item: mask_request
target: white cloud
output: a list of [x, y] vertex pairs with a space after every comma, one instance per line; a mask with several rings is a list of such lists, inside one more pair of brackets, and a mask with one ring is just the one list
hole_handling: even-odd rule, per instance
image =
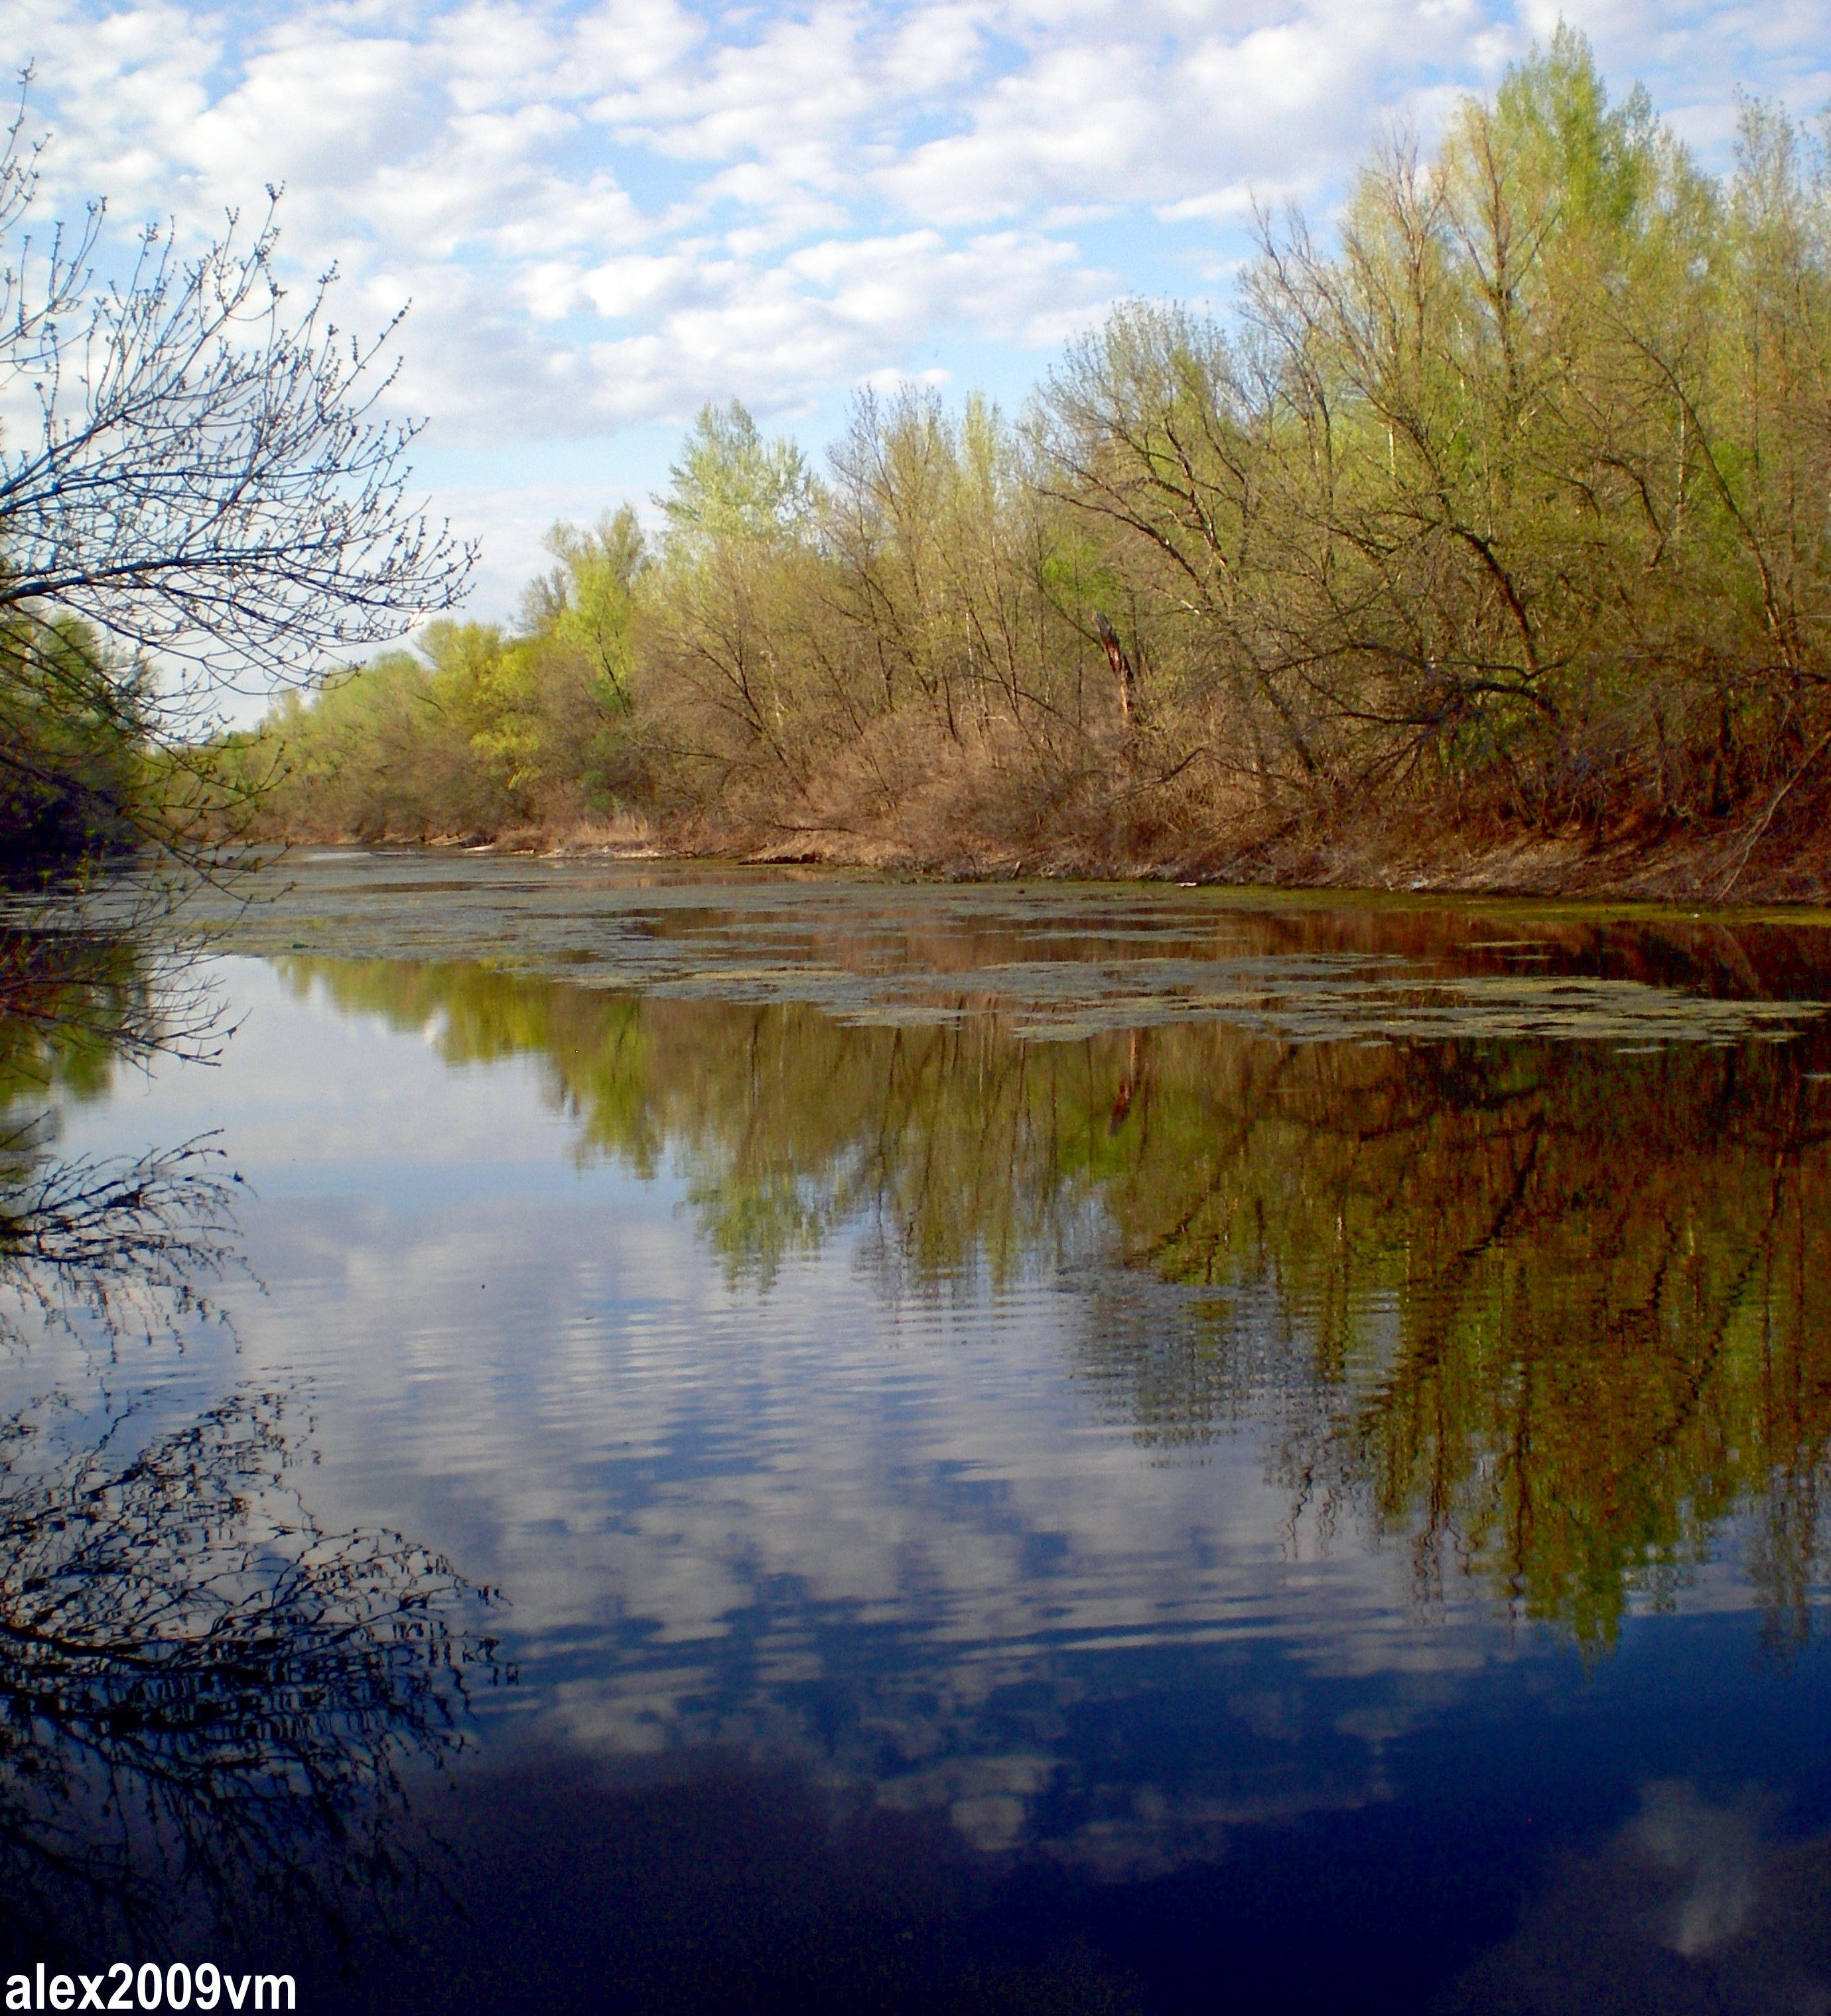
[[952, 382], [952, 374], [944, 368], [935, 367], [915, 373], [908, 373], [892, 365], [865, 373], [858, 382], [860, 389], [883, 398], [893, 398], [906, 391], [939, 391]]

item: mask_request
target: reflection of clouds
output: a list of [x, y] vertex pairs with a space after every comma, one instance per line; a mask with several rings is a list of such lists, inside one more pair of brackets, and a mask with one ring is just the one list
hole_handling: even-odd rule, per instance
[[[1087, 1305], [1082, 1287], [888, 1298], [865, 1248], [839, 1240], [761, 1298], [727, 1284], [676, 1208], [676, 1189], [574, 1168], [526, 1066], [448, 1072], [415, 1038], [288, 999], [257, 969], [236, 977], [258, 1009], [219, 1073], [161, 1077], [115, 1121], [162, 1128], [202, 1099], [230, 1119], [229, 1147], [253, 1180], [250, 1254], [270, 1294], [239, 1314], [252, 1359], [312, 1379], [325, 1516], [412, 1530], [508, 1597], [523, 1686], [497, 1712], [610, 1760], [705, 1748], [800, 1759], [829, 1782], [871, 1784], [883, 1804], [948, 1812], [967, 1839], [989, 1849], [1047, 1831], [1060, 1853], [1106, 1871], [1214, 1849], [1231, 1825], [1385, 1796], [1382, 1749], [1505, 1646], [1487, 1629], [1434, 1634], [1412, 1612], [1401, 1571], [1349, 1545], [1325, 1558], [1289, 1528], [1287, 1503], [1250, 1435], [1223, 1434], [1191, 1462], [1141, 1441], [1071, 1370], [1061, 1344]], [[1196, 1741], [1143, 1754], [1159, 1711], [1190, 1720]], [[1093, 1732], [1117, 1720], [1130, 1733], [1110, 1755]]]
[[1743, 1931], [1757, 1902], [1761, 1861], [1760, 1813], [1748, 1804], [1721, 1808], [1703, 1802], [1690, 1784], [1675, 1780], [1651, 1783], [1644, 1788], [1642, 1812], [1625, 1831], [1625, 1842], [1658, 1866], [1678, 1874], [1685, 1885], [1665, 1914], [1660, 1937], [1673, 1950], [1689, 1958], [1709, 1954]]
[[[786, 1267], [767, 1298], [729, 1283], [679, 1208], [682, 1187], [574, 1165], [567, 1121], [545, 1109], [533, 1063], [448, 1069], [419, 1038], [286, 995], [265, 969], [240, 963], [235, 985], [257, 1011], [217, 1074], [173, 1072], [84, 1125], [169, 1132], [201, 1108], [226, 1119], [228, 1149], [253, 1180], [250, 1254], [271, 1295], [238, 1313], [254, 1361], [310, 1377], [321, 1414], [315, 1496], [340, 1525], [394, 1526], [423, 1536], [473, 1579], [504, 1589], [524, 1686], [493, 1711], [497, 1723], [613, 1763], [709, 1751], [794, 1760], [830, 1786], [868, 1787], [881, 1805], [943, 1813], [983, 1849], [1035, 1839], [1091, 1870], [1142, 1872], [1218, 1851], [1231, 1827], [1390, 1798], [1393, 1749], [1441, 1717], [1490, 1662], [1523, 1655], [1452, 1582], [1423, 1616], [1405, 1550], [1371, 1550], [1366, 1531], [1293, 1514], [1276, 1463], [1282, 1385], [1304, 1375], [1272, 1294], [1241, 1291], [1221, 1311], [1235, 1345], [1192, 1449], [1153, 1432], [1138, 1367], [1156, 1366], [1164, 1420], [1193, 1419], [1171, 1328], [1188, 1298], [1103, 1269], [1091, 1221], [1074, 1246], [1090, 1258], [1061, 1282], [913, 1292], [887, 1277], [862, 1234]], [[1106, 1337], [1150, 1337], [1157, 1357], [1103, 1354]]]
[[1442, 2014], [1588, 2016], [1613, 2011], [1714, 2011], [1728, 2016], [1784, 2011], [1818, 2016], [1831, 2011], [1831, 1950], [1825, 1905], [1831, 1890], [1831, 1837], [1786, 1841], [1777, 1831], [1779, 1802], [1754, 1787], [1725, 1798], [1674, 1779], [1642, 1785], [1640, 1810], [1593, 1856], [1572, 1859], [1556, 1873], [1511, 1939], [1480, 1958], [1440, 2006]]

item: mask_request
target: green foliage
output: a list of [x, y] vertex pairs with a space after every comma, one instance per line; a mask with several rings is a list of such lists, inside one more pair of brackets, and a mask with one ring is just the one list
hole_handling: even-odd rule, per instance
[[[1602, 229], [1626, 233], [1644, 224], [1644, 207], [1658, 191], [1664, 140], [1643, 87], [1636, 86], [1621, 106], [1611, 106], [1585, 38], [1561, 22], [1544, 54], [1509, 68], [1491, 110], [1466, 104], [1446, 155], [1467, 175], [1472, 153], [1505, 167], [1521, 201], [1550, 229], [1570, 235]], [[1485, 144], [1482, 128], [1492, 128], [1492, 142]]]
[[97, 636], [67, 617], [42, 625], [12, 625], [0, 632], [0, 877], [13, 882], [63, 872], [85, 861], [127, 854], [142, 839], [153, 816], [155, 795], [146, 752], [140, 679], [135, 672], [117, 673]]
[[813, 509], [816, 493], [811, 473], [799, 448], [786, 436], [765, 441], [749, 412], [735, 399], [722, 407], [709, 402], [700, 409], [677, 463], [671, 466], [671, 489], [657, 500], [668, 527], [664, 548], [670, 561], [696, 563], [718, 544], [791, 538], [804, 527]]
[[482, 626], [447, 625], [428, 631], [423, 656], [403, 651], [384, 653], [365, 668], [307, 698], [292, 690], [282, 693], [258, 734], [230, 751], [237, 765], [273, 777], [262, 805], [262, 819], [303, 838], [426, 837], [491, 827], [514, 811], [494, 773], [475, 758], [467, 718], [481, 670], [500, 643], [498, 633]]
[[242, 779], [259, 779], [260, 821], [266, 830], [296, 837], [423, 840], [570, 823], [613, 814], [640, 769], [632, 720], [633, 620], [645, 555], [641, 527], [628, 507], [591, 531], [556, 525], [548, 541], [557, 564], [528, 589], [520, 630], [443, 619], [426, 626], [413, 651], [387, 652], [308, 696], [283, 693], [256, 734], [232, 740], [221, 751], [224, 769]]
[[101, 934], [9, 929], [0, 932], [0, 1183], [37, 1150], [35, 1118], [52, 1093], [74, 1101], [91, 1099], [106, 1092], [123, 1056], [144, 1055], [160, 1036], [157, 979], [131, 938]]
[[1235, 344], [1172, 311], [1130, 309], [1071, 354], [1047, 397], [1048, 438], [1065, 497], [1111, 539], [1124, 567], [1187, 621], [1192, 654], [1261, 787], [1289, 802], [1334, 802], [1399, 779], [1480, 785], [1524, 817], [1547, 822], [1648, 808], [1663, 816], [1709, 817], [1782, 779], [1824, 731], [1831, 659], [1822, 499], [1831, 472], [1831, 300], [1825, 291], [1831, 234], [1791, 126], [1768, 110], [1746, 109], [1739, 169], [1723, 191], [1701, 175], [1638, 92], [1613, 107], [1581, 38], [1561, 30], [1548, 51], [1510, 71], [1493, 103], [1466, 103], [1433, 164], [1400, 145], [1363, 171], [1333, 253], [1319, 249], [1298, 220], [1265, 232]]
[[549, 824], [613, 815], [642, 779], [642, 757], [634, 736], [635, 623], [639, 583], [647, 563], [643, 535], [633, 509], [627, 505], [589, 531], [556, 524], [548, 541], [558, 564], [531, 588], [524, 602], [523, 633], [498, 654], [479, 686], [473, 743], [538, 821]]

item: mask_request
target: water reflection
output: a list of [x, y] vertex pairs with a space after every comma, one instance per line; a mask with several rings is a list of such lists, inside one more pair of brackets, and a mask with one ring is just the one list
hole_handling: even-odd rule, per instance
[[23, 1349], [35, 1325], [81, 1328], [111, 1351], [131, 1332], [148, 1342], [210, 1311], [206, 1288], [235, 1264], [234, 1189], [239, 1182], [213, 1138], [199, 1138], [128, 1157], [59, 1156], [55, 1150], [65, 1109], [104, 1097], [121, 1068], [167, 1053], [199, 1057], [218, 1028], [219, 1005], [208, 982], [184, 959], [152, 950], [131, 932], [73, 927], [0, 931], [0, 1345]]
[[1481, 1958], [1442, 2000], [1443, 2016], [1573, 2016], [1597, 2009], [1710, 2010], [1734, 2016], [1777, 2011], [1823, 2016], [1831, 1998], [1831, 1836], [1789, 1841], [1778, 1831], [1779, 1801], [1750, 1787], [1714, 1800], [1685, 1780], [1653, 1780], [1642, 1788], [1640, 1810], [1595, 1854], [1570, 1858], [1534, 1902], [1515, 1934]]
[[[1820, 1494], [1826, 1459], [1826, 1023], [1831, 981], [1811, 933], [1557, 916], [1228, 910], [1179, 893], [837, 891], [660, 875], [649, 888], [501, 863], [383, 864], [358, 902], [340, 861], [250, 928], [279, 953], [221, 970], [247, 1014], [219, 1072], [155, 1071], [139, 1101], [66, 1107], [65, 1160], [107, 1163], [133, 1127], [178, 1140], [220, 1125], [247, 1190], [232, 1186], [257, 1296], [221, 1281], [243, 1348], [226, 1366], [178, 1308], [121, 1365], [180, 1368], [118, 1403], [77, 1381], [14, 1437], [21, 1527], [126, 1507], [141, 1461], [225, 1479], [211, 1529], [252, 1579], [185, 1593], [214, 1542], [188, 1537], [176, 1483], [145, 1488], [149, 1524], [176, 1537], [156, 1586], [197, 1618], [303, 1639], [296, 1664], [210, 1676], [214, 1626], [165, 1651], [177, 1726], [154, 1730], [184, 1765], [196, 1731], [274, 1698], [213, 1783], [279, 1759], [271, 1815], [236, 1846], [217, 1891], [294, 1891], [347, 1917], [353, 1975], [312, 1983], [315, 2007], [1279, 2010], [1812, 2006], [1831, 1992], [1815, 1889], [1831, 1823]], [[475, 1584], [512, 1597], [498, 1657], [520, 1683], [469, 1704], [477, 1752], [448, 1796], [394, 1804], [466, 1729], [467, 1689], [488, 1664]], [[103, 1767], [55, 1788], [31, 1820], [81, 1839], [121, 1888]], [[181, 1861], [192, 1805], [131, 1837], [142, 1871]], [[439, 961], [300, 956], [301, 945], [403, 945]], [[160, 1634], [126, 1584], [113, 1643]]]
[[232, 1201], [236, 1178], [214, 1141], [200, 1139], [135, 1157], [99, 1161], [84, 1156], [61, 1161], [43, 1150], [44, 1123], [27, 1121], [0, 1141], [0, 1345], [23, 1349], [34, 1330], [47, 1324], [68, 1329], [117, 1353], [124, 1337], [149, 1343], [162, 1335], [180, 1334], [190, 1320], [218, 1313], [207, 1291], [237, 1265]]
[[0, 1418], [0, 1931], [36, 1959], [165, 1953], [200, 1933], [239, 1944], [280, 1920], [333, 1937], [417, 1877], [418, 1853], [400, 1845], [408, 1777], [463, 1746], [462, 1713], [472, 1676], [497, 1676], [494, 1640], [482, 1626], [487, 1600], [435, 1553], [392, 1532], [331, 1530], [315, 1518], [296, 1480], [313, 1457], [308, 1424], [291, 1393], [241, 1382], [203, 1410], [173, 1419], [171, 1368], [214, 1308], [211, 1291], [239, 1265], [234, 1201], [239, 1179], [210, 1139], [120, 1157], [58, 1154], [67, 1108], [102, 1097], [122, 1061], [148, 1060], [210, 1028], [210, 1007], [130, 936], [72, 931], [0, 936], [0, 1336], [14, 1387], [42, 1363], [52, 1387]]
[[0, 1425], [0, 1923], [46, 1949], [95, 1955], [126, 1939], [138, 1952], [167, 1950], [192, 1914], [190, 1928], [246, 1937], [254, 1910], [289, 1917], [322, 1933], [402, 1877], [391, 1843], [403, 1803], [402, 1772], [456, 1748], [468, 1669], [491, 1665], [492, 1641], [464, 1627], [477, 1597], [437, 1557], [396, 1534], [326, 1532], [300, 1496], [290, 1474], [306, 1456], [283, 1395], [242, 1391], [183, 1427], [140, 1443], [131, 1413], [117, 1416], [97, 1441], [47, 1454], [57, 1425], [16, 1417]]
[[1441, 1601], [1446, 1578], [1469, 1577], [1509, 1610], [1606, 1645], [1636, 1592], [1658, 1599], [1697, 1567], [1731, 1514], [1756, 1513], [1747, 1571], [1777, 1649], [1804, 1640], [1824, 1568], [1821, 1492], [1831, 1439], [1831, 1100], [1822, 1027], [1789, 1044], [1671, 1045], [1626, 1057], [1598, 1045], [1483, 1041], [1375, 1045], [1281, 1042], [1220, 1023], [1035, 1045], [984, 1016], [962, 1027], [847, 1026], [815, 1010], [612, 996], [464, 966], [291, 960], [290, 984], [432, 1036], [451, 1064], [532, 1055], [576, 1127], [579, 1154], [611, 1155], [642, 1176], [677, 1164], [703, 1238], [732, 1279], [771, 1283], [789, 1256], [860, 1233], [881, 1287], [925, 1296], [1081, 1272], [1070, 1341], [1086, 1380], [1149, 1441], [1195, 1444], [1247, 1416], [1274, 1424], [1272, 1467], [1291, 1512], [1322, 1535], [1403, 1535], [1420, 1602]]

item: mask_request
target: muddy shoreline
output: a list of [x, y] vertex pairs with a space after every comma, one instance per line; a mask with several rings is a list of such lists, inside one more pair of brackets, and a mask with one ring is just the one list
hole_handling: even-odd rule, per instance
[[295, 839], [288, 844], [415, 848], [548, 858], [595, 858], [855, 868], [893, 876], [948, 881], [1032, 880], [1153, 883], [1715, 905], [1831, 905], [1831, 822], [1815, 817], [1786, 833], [1750, 836], [1743, 826], [1673, 835], [1447, 832], [1399, 837], [1372, 831], [1296, 833], [1231, 843], [1213, 838], [1181, 848], [1160, 844], [1131, 852], [1054, 843], [1030, 851], [966, 834], [947, 849], [910, 846], [893, 834], [802, 828], [785, 832], [702, 825], [648, 828], [621, 820], [617, 827], [423, 835], [387, 833]]

